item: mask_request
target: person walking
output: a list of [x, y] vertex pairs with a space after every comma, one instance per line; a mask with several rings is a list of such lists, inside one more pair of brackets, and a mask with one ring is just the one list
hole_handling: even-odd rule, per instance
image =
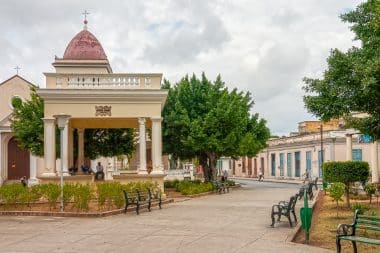
[[262, 169], [260, 167], [259, 174], [258, 181], [263, 181], [264, 178]]

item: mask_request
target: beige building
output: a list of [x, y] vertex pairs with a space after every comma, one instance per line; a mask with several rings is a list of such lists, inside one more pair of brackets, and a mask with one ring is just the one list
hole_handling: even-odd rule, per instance
[[[84, 28], [69, 42], [62, 58], [56, 57], [52, 65], [56, 71], [52, 73], [44, 73], [46, 80], [46, 88], [37, 89], [37, 93], [44, 99], [44, 158], [38, 163], [37, 178], [43, 181], [54, 181], [59, 179], [61, 166], [66, 180], [90, 181], [92, 177], [83, 175], [70, 177], [69, 168], [85, 164], [84, 149], [84, 133], [87, 128], [134, 128], [138, 132], [137, 149], [134, 160], [137, 161], [134, 168], [127, 173], [115, 170], [114, 158], [98, 158], [106, 162], [105, 166], [106, 179], [123, 181], [150, 180], [156, 181], [162, 185], [164, 174], [162, 159], [161, 113], [167, 96], [167, 91], [161, 89], [162, 73], [114, 73], [101, 44], [97, 39], [87, 28], [87, 21], [85, 20]], [[62, 151], [62, 159], [56, 159], [56, 137], [55, 132], [58, 121], [62, 122], [63, 130], [61, 147]], [[74, 138], [73, 133], [76, 129], [78, 136], [78, 145], [77, 162], [74, 161]], [[98, 161], [92, 161], [93, 165]], [[151, 171], [148, 172], [148, 164]], [[149, 138], [149, 145], [146, 144]]]
[[13, 108], [12, 105], [12, 99], [16, 97], [25, 100], [30, 99], [30, 90], [33, 84], [18, 75], [16, 75], [1, 83], [0, 84], [0, 185], [7, 180], [18, 180], [25, 175], [31, 182], [36, 180], [37, 158], [31, 155], [29, 151], [19, 148], [18, 144], [13, 135], [10, 127]]
[[306, 171], [309, 171], [313, 177], [322, 177], [322, 171], [321, 167], [322, 161], [340, 161], [353, 160], [366, 161], [370, 164], [373, 182], [379, 182], [378, 155], [378, 142], [373, 142], [353, 129], [343, 129], [344, 124], [339, 120], [332, 122], [324, 123], [321, 131], [321, 122], [315, 121], [299, 122], [299, 131], [287, 137], [273, 138], [267, 142], [268, 147], [262, 151], [254, 158], [243, 157], [233, 163], [232, 173], [236, 176], [243, 177], [257, 177], [260, 170], [262, 170], [266, 178], [291, 179], [299, 179], [303, 178]]

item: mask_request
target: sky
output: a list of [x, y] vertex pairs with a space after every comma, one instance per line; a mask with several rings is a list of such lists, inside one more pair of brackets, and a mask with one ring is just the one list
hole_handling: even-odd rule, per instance
[[65, 49], [70, 40], [83, 29], [83, 11], [88, 10], [88, 29], [98, 38], [104, 49], [115, 73], [163, 73], [164, 77], [174, 83], [187, 74], [200, 76], [203, 71], [211, 81], [220, 73], [227, 87], [251, 93], [254, 101], [252, 112], [267, 120], [267, 124], [273, 135], [287, 135], [293, 131], [297, 131], [298, 122], [317, 119], [305, 109], [303, 101], [302, 78], [307, 77], [317, 78], [321, 77], [326, 67], [326, 59], [333, 47], [344, 51], [357, 44], [348, 24], [342, 22], [338, 16], [353, 9], [363, 1], [355, 0], [210, 0], [109, 0], [105, 1], [83, 0], [46, 0], [0, 0], [0, 82], [14, 75], [16, 65], [21, 68], [19, 75], [41, 87], [45, 86], [44, 72], [54, 72], [52, 65], [55, 56], [62, 57]]

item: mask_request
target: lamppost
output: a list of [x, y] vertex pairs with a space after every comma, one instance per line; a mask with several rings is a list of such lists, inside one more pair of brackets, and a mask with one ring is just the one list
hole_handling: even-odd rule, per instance
[[64, 143], [63, 132], [64, 130], [67, 125], [68, 121], [71, 116], [63, 113], [60, 114], [52, 116], [56, 119], [58, 127], [60, 131], [60, 156], [61, 160], [60, 173], [61, 195], [60, 210], [62, 212], [64, 211], [63, 194], [63, 189], [64, 185], [63, 178], [63, 141]]

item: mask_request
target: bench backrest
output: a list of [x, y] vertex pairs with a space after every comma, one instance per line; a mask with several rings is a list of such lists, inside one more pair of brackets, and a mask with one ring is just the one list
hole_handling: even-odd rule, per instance
[[380, 217], [378, 216], [374, 216], [362, 215], [358, 213], [358, 210], [355, 211], [354, 222], [354, 229], [361, 229], [377, 231], [379, 232], [380, 230]]
[[290, 206], [290, 210], [294, 210], [295, 206], [297, 202], [298, 196], [298, 194], [295, 194], [295, 195], [291, 197], [289, 203], [291, 204]]
[[315, 189], [318, 190], [318, 184], [317, 186], [318, 181], [318, 177], [316, 177], [313, 183], [314, 183]]

